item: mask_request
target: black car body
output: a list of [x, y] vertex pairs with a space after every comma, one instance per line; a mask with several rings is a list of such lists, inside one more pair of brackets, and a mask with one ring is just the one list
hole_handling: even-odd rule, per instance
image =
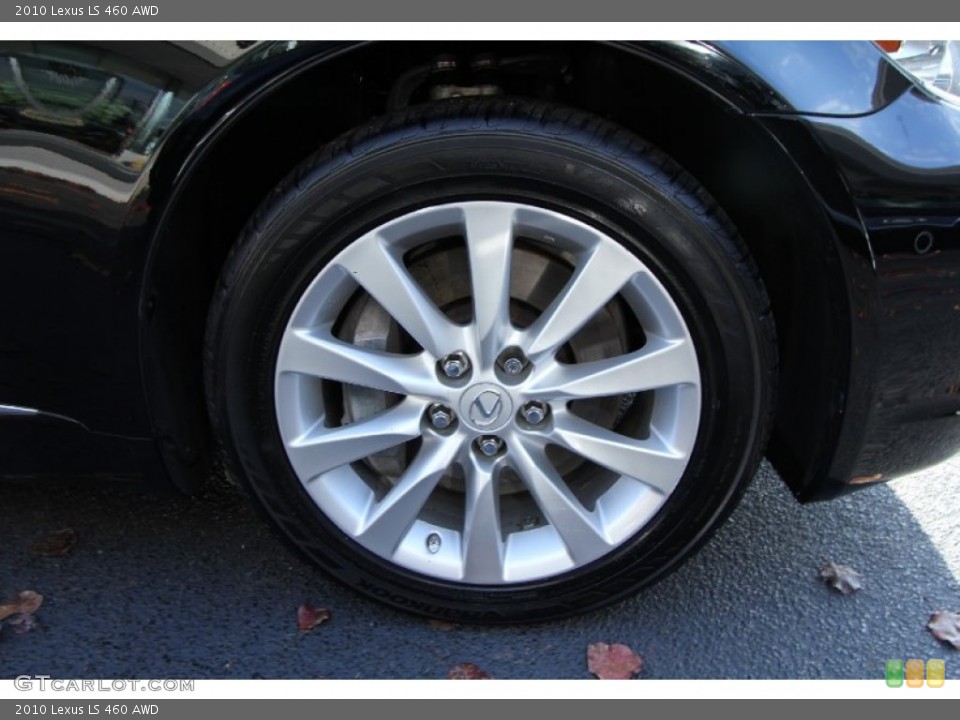
[[191, 42], [0, 42], [0, 472], [11, 475], [57, 472], [144, 475], [187, 491], [208, 474], [215, 446], [204, 400], [203, 339], [211, 300], [229, 251], [256, 208], [302, 159], [338, 136], [399, 108], [491, 94], [543, 100], [601, 116], [656, 144], [702, 184], [740, 232], [766, 287], [776, 325], [779, 363], [775, 411], [767, 454], [800, 501], [823, 499], [941, 461], [960, 447], [960, 109], [929, 93], [870, 42], [416, 43], [267, 42], [223, 55]]

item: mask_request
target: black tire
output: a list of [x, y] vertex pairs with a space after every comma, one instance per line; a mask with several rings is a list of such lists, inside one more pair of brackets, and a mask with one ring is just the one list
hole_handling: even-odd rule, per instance
[[[492, 623], [545, 620], [584, 612], [618, 600], [663, 577], [691, 555], [730, 513], [757, 468], [770, 427], [776, 381], [776, 351], [770, 307], [756, 269], [732, 227], [705, 191], [661, 152], [614, 124], [575, 110], [541, 103], [501, 99], [433, 104], [375, 121], [337, 140], [305, 161], [262, 205], [231, 252], [211, 306], [206, 343], [208, 405], [231, 470], [288, 540], [331, 576], [366, 595], [415, 613], [467, 622]], [[552, 209], [602, 231], [643, 262], [667, 290], [690, 330], [700, 367], [701, 412], [697, 437], [681, 480], [652, 517], [639, 530], [602, 557], [570, 571], [529, 581], [497, 584], [467, 584], [414, 572], [365, 549], [328, 517], [309, 496], [290, 463], [278, 427], [274, 389], [278, 348], [292, 311], [311, 282], [335, 255], [368, 230], [417, 208], [474, 199], [503, 200]]]

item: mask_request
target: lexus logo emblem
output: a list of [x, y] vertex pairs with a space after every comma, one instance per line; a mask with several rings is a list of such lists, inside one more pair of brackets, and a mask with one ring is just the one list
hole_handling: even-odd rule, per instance
[[502, 399], [500, 393], [494, 390], [487, 389], [478, 394], [471, 404], [469, 412], [471, 422], [475, 425], [481, 427], [487, 427], [496, 422], [499, 418], [502, 405]]
[[480, 383], [466, 389], [459, 399], [459, 416], [464, 423], [475, 431], [483, 433], [495, 432], [506, 426], [512, 419], [514, 411], [513, 402], [508, 391], [499, 385], [492, 383]]

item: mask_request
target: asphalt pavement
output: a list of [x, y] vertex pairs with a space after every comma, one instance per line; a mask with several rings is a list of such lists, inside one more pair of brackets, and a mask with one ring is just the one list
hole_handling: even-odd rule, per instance
[[[960, 656], [924, 629], [932, 610], [960, 610], [960, 458], [889, 485], [876, 486], [832, 502], [800, 506], [769, 466], [763, 466], [739, 508], [711, 542], [680, 570], [656, 586], [607, 610], [556, 623], [498, 628], [441, 627], [364, 599], [320, 574], [278, 541], [230, 483], [218, 479], [190, 498], [156, 497], [142, 488], [105, 480], [23, 479], [0, 484], [0, 601], [24, 589], [44, 595], [35, 631], [19, 634], [5, 626], [0, 634], [0, 678], [37, 673], [64, 678], [444, 678], [458, 663], [473, 662], [494, 678], [587, 678], [586, 649], [591, 642], [625, 643], [645, 658], [641, 678], [856, 678], [881, 680], [886, 659], [945, 658], [947, 678], [960, 674]], [[850, 565], [863, 575], [863, 589], [846, 597], [828, 588], [817, 576], [826, 561]], [[30, 549], [49, 534], [67, 527], [76, 531], [76, 546], [63, 557], [41, 557]], [[297, 629], [297, 608], [304, 602], [330, 610], [332, 619], [306, 634]]]

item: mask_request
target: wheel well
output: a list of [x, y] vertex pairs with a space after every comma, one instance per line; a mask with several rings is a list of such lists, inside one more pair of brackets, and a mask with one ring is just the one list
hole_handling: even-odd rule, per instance
[[207, 472], [212, 447], [202, 388], [202, 352], [207, 310], [219, 273], [232, 244], [258, 205], [303, 158], [340, 134], [394, 108], [458, 96], [500, 93], [557, 101], [612, 119], [662, 148], [704, 185], [729, 215], [750, 248], [771, 298], [780, 346], [780, 378], [778, 412], [769, 454], [794, 491], [804, 497], [813, 478], [824, 475], [829, 458], [810, 455], [837, 432], [824, 418], [839, 418], [849, 358], [846, 296], [831, 227], [794, 162], [762, 125], [690, 80], [644, 56], [618, 46], [587, 43], [399, 43], [363, 44], [288, 80], [231, 125], [185, 181], [158, 234], [145, 291], [144, 367], [148, 396], [167, 466], [175, 483], [186, 489]]

